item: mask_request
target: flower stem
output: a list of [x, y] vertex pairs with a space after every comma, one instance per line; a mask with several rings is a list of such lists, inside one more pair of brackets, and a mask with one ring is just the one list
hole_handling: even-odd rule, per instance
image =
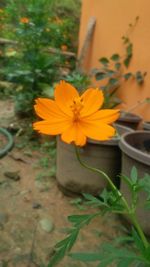
[[139, 235], [142, 241], [145, 248], [147, 248], [149, 245], [149, 243], [146, 238], [142, 229], [141, 228], [140, 224], [139, 224], [135, 214], [135, 211], [133, 214], [129, 214], [129, 216], [131, 220]]
[[145, 248], [146, 248], [150, 245], [149, 244], [141, 228], [141, 227], [138, 222], [136, 216], [135, 211], [132, 211], [134, 210], [130, 208], [126, 200], [122, 194], [116, 187], [108, 175], [104, 172], [96, 168], [89, 166], [81, 160], [79, 151], [77, 147], [75, 145], [75, 150], [77, 158], [80, 164], [87, 169], [88, 169], [101, 175], [107, 180], [112, 190], [116, 193], [117, 193], [120, 198], [121, 199], [124, 206], [126, 210], [126, 211], [130, 218], [140, 237], [142, 241]]

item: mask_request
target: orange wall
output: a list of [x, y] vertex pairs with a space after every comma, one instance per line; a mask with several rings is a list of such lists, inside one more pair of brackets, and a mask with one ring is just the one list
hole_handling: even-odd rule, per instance
[[[98, 59], [103, 56], [110, 57], [114, 53], [124, 54], [124, 47], [121, 38], [127, 31], [129, 23], [133, 23], [136, 17], [139, 16], [139, 20], [136, 26], [130, 35], [130, 39], [133, 44], [133, 57], [128, 71], [135, 72], [139, 70], [148, 72], [143, 86], [139, 86], [131, 80], [125, 83], [119, 90], [118, 95], [123, 101], [122, 108], [127, 110], [138, 102], [150, 96], [150, 0], [82, 0], [82, 8], [80, 29], [79, 38], [79, 54], [86, 34], [88, 21], [91, 16], [96, 16], [96, 25], [93, 38], [86, 57], [84, 61], [84, 69], [88, 71], [95, 67], [99, 67]], [[150, 104], [146, 103], [133, 110], [132, 112], [142, 115], [145, 120], [150, 120]]]

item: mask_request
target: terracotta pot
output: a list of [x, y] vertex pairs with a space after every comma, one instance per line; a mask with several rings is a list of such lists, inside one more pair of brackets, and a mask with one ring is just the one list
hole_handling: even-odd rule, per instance
[[[63, 188], [75, 193], [79, 193], [87, 192], [96, 195], [104, 189], [108, 185], [104, 178], [104, 177], [92, 172], [81, 166], [76, 157], [75, 150], [74, 146], [66, 144], [58, 138], [57, 143], [57, 166], [56, 177], [59, 185]], [[97, 142], [92, 140], [88, 140], [87, 145], [80, 149], [80, 153], [82, 160], [90, 166], [101, 169], [102, 171], [106, 172], [108, 176], [112, 178], [112, 179], [119, 188], [119, 177], [117, 177], [121, 170], [121, 152], [119, 148], [118, 143], [120, 138], [119, 136], [108, 141], [102, 142]], [[133, 131], [126, 127], [119, 125], [115, 125], [115, 126], [120, 134], [129, 131]]]
[[135, 114], [123, 111], [121, 111], [121, 114], [118, 120], [117, 119], [117, 124], [119, 124], [123, 125], [127, 127], [129, 127], [135, 130], [138, 128], [139, 124], [142, 119], [140, 116]]
[[[138, 173], [138, 177], [140, 178], [144, 177], [145, 172], [146, 173], [150, 174], [150, 132], [142, 131], [136, 131], [132, 133], [127, 133], [122, 136], [119, 145], [122, 151], [122, 174], [127, 176], [130, 177], [130, 173], [133, 166], [137, 168]], [[139, 201], [137, 210], [137, 214], [139, 221], [140, 222], [142, 226], [144, 231], [150, 235], [150, 211], [148, 210], [145, 211], [143, 207], [145, 202], [146, 197], [146, 193], [142, 192], [141, 192], [139, 197]], [[123, 194], [130, 204], [131, 200], [131, 194], [128, 187], [122, 179], [121, 182], [121, 190]]]
[[150, 131], [150, 121], [144, 121], [142, 124], [144, 130], [149, 131]]

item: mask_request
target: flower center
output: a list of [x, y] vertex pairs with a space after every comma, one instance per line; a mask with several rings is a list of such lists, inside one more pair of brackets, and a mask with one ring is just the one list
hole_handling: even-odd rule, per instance
[[73, 102], [70, 107], [74, 115], [74, 121], [78, 120], [80, 113], [80, 112], [82, 109], [84, 105], [83, 104], [83, 99], [81, 97], [78, 97], [74, 98]]

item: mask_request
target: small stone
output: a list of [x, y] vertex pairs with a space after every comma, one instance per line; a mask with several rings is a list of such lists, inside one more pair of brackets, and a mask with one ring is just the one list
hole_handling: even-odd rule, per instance
[[45, 192], [49, 191], [49, 187], [44, 183], [37, 181], [36, 180], [35, 185], [38, 189], [40, 193], [41, 192]]
[[8, 215], [5, 213], [0, 212], [0, 224], [3, 225], [6, 223], [7, 223], [8, 219]]
[[16, 181], [20, 180], [21, 178], [18, 172], [18, 171], [14, 172], [4, 172], [4, 175], [8, 178], [13, 180]]
[[39, 181], [35, 181], [35, 186], [39, 189], [43, 189], [45, 186], [40, 182]]
[[24, 190], [20, 192], [20, 195], [25, 195], [32, 192], [30, 191], [32, 190]]
[[53, 231], [54, 227], [54, 223], [53, 223], [52, 219], [48, 218], [50, 219], [45, 218], [45, 219], [40, 220], [40, 222], [39, 222], [41, 227], [44, 231], [49, 232], [49, 233]]
[[18, 248], [15, 248], [14, 253], [16, 254], [20, 254], [22, 251], [20, 247], [16, 247]]
[[38, 209], [42, 207], [43, 206], [39, 203], [35, 203], [37, 202], [33, 203], [32, 208], [34, 209]]

